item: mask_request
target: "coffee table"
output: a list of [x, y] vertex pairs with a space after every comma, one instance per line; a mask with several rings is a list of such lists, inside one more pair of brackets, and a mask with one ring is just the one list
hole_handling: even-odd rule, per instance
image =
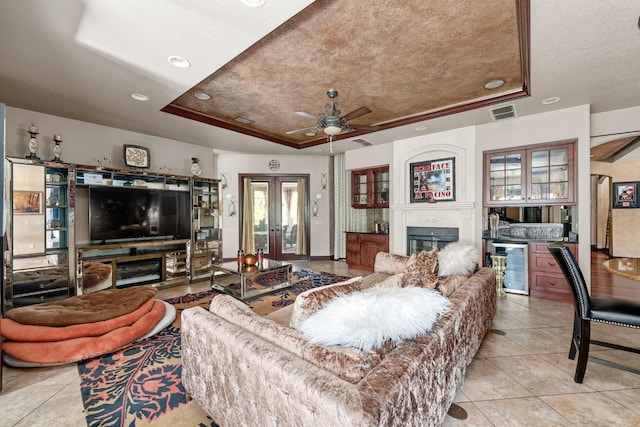
[[[292, 265], [286, 262], [273, 260], [265, 258], [262, 262], [258, 263], [254, 266], [241, 266], [235, 261], [212, 264], [214, 272], [212, 276], [211, 283], [212, 288], [229, 294], [243, 301], [245, 301], [292, 285]], [[240, 282], [228, 283], [226, 284], [216, 281], [216, 275], [220, 275], [220, 273], [238, 278]]]

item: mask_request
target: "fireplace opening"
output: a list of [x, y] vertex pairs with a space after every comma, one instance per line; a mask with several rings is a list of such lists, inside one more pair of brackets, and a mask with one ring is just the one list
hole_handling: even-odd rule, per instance
[[450, 227], [407, 227], [407, 255], [421, 252], [423, 249], [428, 251], [436, 247], [441, 249], [448, 244], [459, 240], [459, 229]]

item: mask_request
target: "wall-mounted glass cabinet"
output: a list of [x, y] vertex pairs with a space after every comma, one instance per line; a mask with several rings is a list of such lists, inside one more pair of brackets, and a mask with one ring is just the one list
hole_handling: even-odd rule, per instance
[[222, 262], [222, 245], [221, 200], [220, 181], [206, 178], [192, 178], [192, 185], [193, 214], [192, 221], [192, 243], [190, 264], [191, 268], [191, 280], [196, 280], [212, 277], [212, 264]]
[[3, 306], [4, 310], [25, 305], [65, 298], [74, 294], [75, 282], [74, 252], [74, 193], [75, 169], [73, 165], [53, 162], [8, 158], [6, 164], [9, 181], [6, 204], [9, 209], [10, 220], [7, 229], [8, 252], [7, 269]]

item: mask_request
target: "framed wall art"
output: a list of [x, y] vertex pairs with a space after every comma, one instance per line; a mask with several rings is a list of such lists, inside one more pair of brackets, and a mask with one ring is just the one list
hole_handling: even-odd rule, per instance
[[410, 203], [434, 203], [444, 201], [455, 201], [455, 158], [446, 158], [441, 159], [411, 163], [409, 172], [410, 180]]
[[639, 181], [634, 181], [632, 182], [614, 182], [612, 186], [613, 209], [625, 208], [639, 208], [637, 192]]
[[144, 168], [150, 168], [150, 152], [148, 148], [134, 145], [123, 145], [124, 153], [124, 161], [125, 165], [129, 167]]
[[43, 214], [43, 192], [37, 191], [13, 191], [13, 214]]

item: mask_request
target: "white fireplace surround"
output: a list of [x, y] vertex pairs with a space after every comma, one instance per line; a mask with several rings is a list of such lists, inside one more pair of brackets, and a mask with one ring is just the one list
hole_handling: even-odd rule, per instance
[[[407, 253], [407, 227], [454, 227], [459, 229], [459, 241], [480, 245], [480, 232], [475, 228], [476, 200], [481, 200], [482, 196], [474, 194], [475, 182], [475, 133], [471, 127], [439, 134], [415, 138], [408, 143], [394, 144], [394, 158], [392, 174], [392, 187], [390, 211], [390, 250], [394, 253]], [[446, 158], [455, 157], [455, 201], [438, 202], [434, 204], [426, 203], [410, 203], [410, 180], [409, 171], [410, 163]]]

